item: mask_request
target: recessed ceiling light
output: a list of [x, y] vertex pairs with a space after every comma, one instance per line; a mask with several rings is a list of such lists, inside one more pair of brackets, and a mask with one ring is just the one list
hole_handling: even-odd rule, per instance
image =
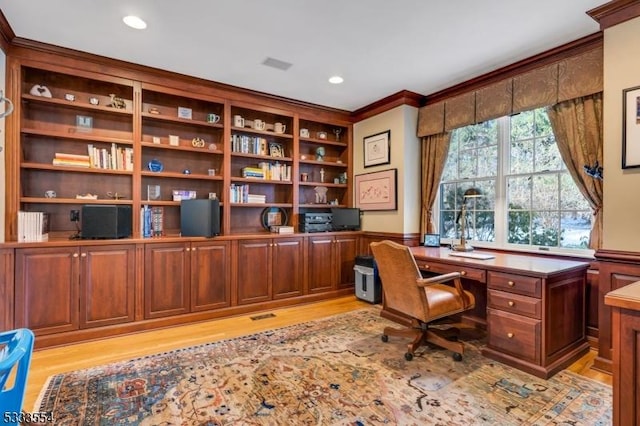
[[329, 78], [329, 82], [333, 84], [339, 84], [343, 83], [344, 79], [341, 77], [336, 75]]
[[136, 29], [145, 29], [147, 26], [146, 22], [136, 16], [131, 15], [123, 17], [123, 22], [130, 27]]

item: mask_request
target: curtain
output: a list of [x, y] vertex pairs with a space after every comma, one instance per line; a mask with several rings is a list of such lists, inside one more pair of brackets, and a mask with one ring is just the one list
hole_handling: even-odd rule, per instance
[[437, 233], [433, 224], [432, 209], [439, 186], [449, 149], [450, 133], [446, 132], [438, 134], [423, 137], [422, 142], [421, 170], [422, 194], [421, 219], [421, 234], [428, 233]]
[[546, 108], [561, 156], [567, 166], [569, 172], [579, 189], [590, 205], [593, 210], [594, 218], [590, 235], [589, 248], [594, 249], [601, 249], [602, 237], [602, 225], [603, 184], [601, 180], [590, 177], [584, 172], [583, 165], [593, 166], [596, 161], [602, 166], [603, 163], [602, 92], [561, 102]]

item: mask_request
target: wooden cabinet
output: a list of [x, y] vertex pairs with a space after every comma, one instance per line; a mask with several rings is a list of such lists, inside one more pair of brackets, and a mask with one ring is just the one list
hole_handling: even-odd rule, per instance
[[322, 204], [331, 203], [335, 206], [344, 207], [351, 207], [351, 193], [348, 189], [348, 183], [351, 176], [351, 156], [349, 126], [343, 122], [331, 123], [300, 119], [300, 126], [299, 149], [300, 153], [299, 168], [300, 175], [299, 192], [299, 199], [300, 207], [307, 210], [327, 207]]
[[355, 234], [344, 233], [346, 234], [328, 234], [308, 237], [308, 285], [310, 293], [314, 293], [346, 288], [354, 285], [355, 273], [353, 269], [355, 265], [355, 258], [358, 254], [359, 244], [359, 237]]
[[[234, 103], [231, 108], [230, 184], [229, 189], [230, 212], [229, 227], [232, 233], [247, 233], [264, 232], [267, 225], [289, 225], [288, 217], [293, 219], [293, 208], [294, 204], [293, 185], [294, 157], [297, 150], [292, 134], [294, 121], [291, 112], [244, 104]], [[270, 208], [276, 214], [271, 222], [264, 220], [262, 213], [265, 208]]]
[[238, 240], [238, 280], [237, 284], [238, 298], [238, 304], [247, 304], [301, 295], [303, 279], [303, 239], [298, 237], [290, 238]]
[[[141, 111], [142, 129], [140, 144], [141, 203], [153, 206], [163, 206], [165, 234], [178, 234], [180, 226], [179, 201], [174, 200], [173, 191], [194, 191], [197, 198], [208, 198], [209, 193], [215, 193], [217, 198], [223, 199], [224, 152], [225, 146], [223, 135], [224, 100], [195, 93], [186, 94], [182, 91], [146, 83], [142, 87], [142, 100]], [[151, 195], [150, 187], [160, 187], [159, 195]]]
[[[40, 69], [24, 65], [17, 74], [21, 76], [20, 95], [21, 101], [17, 110], [21, 118], [17, 134], [19, 142], [8, 155], [19, 163], [7, 192], [17, 196], [7, 202], [8, 240], [17, 239], [17, 210], [49, 212], [50, 228], [55, 231], [75, 231], [74, 224], [69, 221], [69, 210], [78, 209], [81, 204], [104, 203], [107, 199], [109, 204], [133, 204], [133, 81], [104, 75], [94, 75], [54, 66], [49, 69]], [[114, 108], [109, 94], [117, 95], [122, 100], [122, 108]], [[98, 200], [76, 198], [88, 195], [97, 196]], [[44, 196], [46, 191], [54, 191], [55, 197]]]
[[230, 302], [230, 262], [229, 241], [194, 243], [157, 243], [147, 244], [145, 248], [145, 318], [159, 318], [228, 306]]
[[48, 334], [106, 325], [118, 324], [133, 321], [134, 317], [134, 245], [107, 245], [90, 247], [27, 248], [16, 250], [16, 264], [15, 327], [29, 327], [38, 334]]

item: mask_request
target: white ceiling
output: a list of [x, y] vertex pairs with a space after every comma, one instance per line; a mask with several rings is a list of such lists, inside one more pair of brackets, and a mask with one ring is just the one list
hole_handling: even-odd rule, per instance
[[[403, 89], [427, 95], [598, 31], [598, 24], [585, 12], [602, 4], [602, 0], [232, 0], [0, 0], [0, 8], [18, 37], [43, 42], [312, 103], [353, 111]], [[147, 30], [139, 31], [125, 26], [121, 18], [129, 14], [139, 15], [149, 24]], [[261, 64], [268, 57], [294, 64], [286, 71], [267, 67]], [[346, 79], [342, 85], [331, 85], [327, 79], [336, 73]]]

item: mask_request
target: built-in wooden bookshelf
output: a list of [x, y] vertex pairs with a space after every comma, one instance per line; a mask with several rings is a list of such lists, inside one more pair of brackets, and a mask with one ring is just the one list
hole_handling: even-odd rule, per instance
[[[11, 77], [17, 77], [7, 88], [7, 95], [21, 100], [7, 126], [7, 153], [9, 181], [13, 182], [7, 190], [6, 241], [16, 241], [17, 211], [43, 211], [50, 214], [51, 237], [65, 237], [77, 232], [76, 224], [69, 220], [71, 210], [80, 210], [84, 204], [127, 204], [132, 206], [133, 237], [141, 237], [139, 210], [146, 205], [163, 207], [164, 231], [168, 236], [180, 235], [180, 201], [174, 198], [174, 191], [195, 191], [197, 198], [217, 197], [220, 201], [223, 235], [269, 232], [263, 219], [266, 209], [279, 209], [288, 220], [286, 224], [297, 227], [299, 212], [351, 205], [351, 126], [348, 113], [257, 94], [252, 96], [239, 89], [219, 90], [216, 84], [175, 75], [175, 79], [157, 78], [152, 71], [132, 73], [126, 68], [97, 66], [91, 62], [75, 59], [35, 61], [18, 57], [8, 57]], [[232, 187], [248, 186], [249, 193], [263, 196], [264, 201], [240, 202], [231, 199]], [[247, 168], [268, 170], [262, 177], [244, 173]], [[86, 162], [74, 158], [88, 155], [92, 158]], [[54, 191], [55, 197], [44, 196], [47, 191]], [[318, 191], [324, 196], [315, 198]]]

